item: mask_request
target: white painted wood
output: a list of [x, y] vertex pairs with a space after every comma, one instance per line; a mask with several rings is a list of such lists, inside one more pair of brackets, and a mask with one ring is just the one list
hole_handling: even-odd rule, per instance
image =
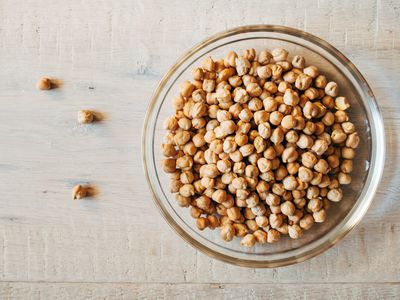
[[[355, 298], [399, 298], [400, 262], [400, 207], [398, 203], [399, 188], [400, 108], [398, 98], [400, 94], [400, 2], [387, 0], [345, 1], [177, 1], [77, 1], [45, 0], [41, 1], [2, 0], [0, 6], [0, 298], [41, 299], [131, 298], [194, 297], [248, 298], [285, 296], [289, 298], [315, 298], [325, 296], [332, 299]], [[211, 34], [236, 26], [257, 23], [281, 24], [306, 30], [327, 40], [346, 54], [365, 75], [376, 95], [384, 117], [388, 142], [387, 165], [377, 197], [364, 220], [344, 241], [320, 256], [298, 265], [278, 269], [258, 270], [235, 267], [213, 260], [194, 250], [173, 233], [153, 205], [142, 172], [140, 153], [140, 142], [143, 117], [152, 91], [163, 74], [182, 52]], [[71, 187], [79, 181], [89, 181], [99, 187], [99, 195], [94, 201], [71, 201], [70, 196]], [[83, 108], [92, 108], [105, 113], [107, 117], [102, 123], [85, 127], [75, 124], [76, 112]], [[62, 88], [48, 92], [39, 92], [35, 87], [36, 81], [44, 75], [62, 79]], [[188, 295], [188, 289], [194, 291], [193, 297]], [[349, 283], [343, 290], [340, 283]]]
[[355, 299], [377, 300], [384, 299], [397, 299], [400, 292], [399, 284], [390, 283], [382, 284], [371, 284], [367, 286], [360, 284], [346, 284], [342, 285], [334, 284], [306, 284], [302, 285], [294, 284], [249, 284], [245, 285], [233, 284], [164, 284], [156, 283], [152, 284], [130, 283], [101, 284], [63, 283], [54, 284], [50, 283], [6, 283], [0, 283], [0, 295], [1, 299], [72, 299], [143, 299], [258, 299]]

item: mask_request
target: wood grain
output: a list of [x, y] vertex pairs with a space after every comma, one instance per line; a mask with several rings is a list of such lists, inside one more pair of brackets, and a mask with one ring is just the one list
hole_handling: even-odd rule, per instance
[[[2, 0], [0, 4], [0, 237], [0, 298], [64, 299], [109, 298], [199, 298], [215, 296], [222, 298], [256, 298], [284, 296], [294, 298], [369, 299], [398, 298], [400, 274], [400, 207], [397, 202], [400, 189], [399, 167], [400, 131], [399, 83], [400, 79], [400, 2], [379, 0], [354, 1], [210, 1], [145, 1], [64, 1]], [[235, 26], [258, 23], [281, 24], [305, 30], [327, 40], [351, 59], [365, 76], [374, 91], [384, 117], [387, 140], [387, 163], [383, 179], [374, 203], [360, 225], [343, 241], [322, 255], [301, 264], [284, 268], [256, 270], [236, 267], [213, 260], [194, 250], [173, 233], [153, 205], [142, 171], [140, 153], [140, 142], [143, 117], [152, 91], [163, 74], [182, 52], [209, 35]], [[77, 182], [89, 182], [99, 187], [99, 195], [91, 201], [71, 201], [70, 188]], [[83, 127], [76, 124], [76, 112], [83, 108], [93, 108], [106, 114], [106, 119], [99, 124]], [[47, 92], [40, 92], [34, 87], [40, 76], [50, 76], [62, 80], [61, 88]]]
[[0, 283], [0, 297], [5, 300], [12, 299], [77, 299], [148, 299], [209, 299], [213, 297], [219, 299], [330, 299], [364, 299], [368, 300], [397, 299], [400, 288], [399, 284], [390, 283], [384, 284], [371, 284], [367, 287], [361, 284], [346, 284], [342, 285], [332, 284], [306, 284], [302, 285], [294, 284], [249, 284], [245, 285], [231, 284], [161, 284], [157, 283], [151, 284], [102, 284], [60, 283], [55, 284], [45, 283]]

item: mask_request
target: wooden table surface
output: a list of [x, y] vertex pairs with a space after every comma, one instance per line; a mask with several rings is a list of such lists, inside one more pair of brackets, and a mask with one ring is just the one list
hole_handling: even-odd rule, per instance
[[[278, 298], [379, 299], [400, 297], [400, 178], [399, 174], [400, 120], [400, 1], [369, 0], [363, 1], [177, 1], [42, 0], [1, 0], [0, 8], [0, 299], [90, 299], [175, 298], [184, 299], [207, 298], [229, 299]], [[375, 93], [384, 118], [387, 141], [387, 161], [383, 179], [372, 206], [359, 226], [337, 245], [322, 255], [300, 264], [276, 269], [247, 269], [226, 264], [209, 258], [185, 243], [170, 229], [153, 204], [142, 170], [140, 147], [141, 131], [146, 107], [153, 90], [164, 73], [182, 52], [211, 34], [239, 25], [260, 23], [285, 25], [308, 31], [328, 41], [351, 59], [365, 76]], [[99, 193], [95, 200], [71, 201], [71, 187], [78, 182], [90, 182], [98, 187]], [[106, 118], [102, 123], [86, 126], [77, 125], [76, 112], [84, 107], [104, 112]], [[34, 85], [42, 75], [60, 79], [61, 88], [46, 92], [38, 91]]]

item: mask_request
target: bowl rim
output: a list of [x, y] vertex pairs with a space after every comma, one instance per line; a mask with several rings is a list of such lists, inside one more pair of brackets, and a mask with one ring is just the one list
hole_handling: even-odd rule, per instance
[[[142, 163], [147, 183], [152, 194], [153, 202], [169, 225], [178, 235], [190, 245], [196, 249], [213, 258], [235, 265], [244, 267], [271, 268], [285, 266], [302, 262], [318, 255], [332, 247], [345, 237], [356, 225], [358, 225], [366, 213], [372, 202], [383, 174], [386, 151], [386, 141], [383, 121], [381, 113], [375, 97], [370, 87], [364, 77], [350, 60], [336, 48], [324, 40], [314, 35], [301, 30], [285, 26], [277, 25], [261, 25], [248, 25], [232, 28], [212, 35], [198, 43], [188, 50], [180, 57], [176, 61], [168, 70], [159, 82], [151, 97], [151, 99], [146, 111], [142, 132], [141, 150], [142, 154]], [[375, 107], [374, 120], [375, 129], [381, 133], [375, 135], [376, 141], [371, 143], [371, 161], [380, 166], [373, 175], [368, 186], [370, 191], [364, 198], [363, 203], [352, 213], [354, 206], [345, 217], [354, 216], [353, 220], [349, 219], [341, 229], [336, 234], [333, 239], [328, 239], [316, 247], [311, 249], [301, 256], [292, 256], [272, 261], [270, 260], [252, 260], [234, 257], [211, 249], [190, 236], [174, 219], [167, 211], [164, 207], [158, 195], [152, 185], [147, 164], [146, 143], [146, 134], [148, 130], [149, 121], [156, 103], [162, 91], [169, 80], [176, 70], [195, 53], [209, 45], [221, 39], [238, 34], [248, 33], [251, 32], [273, 32], [291, 35], [300, 38], [310, 41], [329, 53], [342, 62], [347, 68], [350, 73], [361, 83], [368, 96], [370, 103]], [[357, 198], [355, 204], [359, 203]], [[375, 153], [375, 160], [372, 159]], [[381, 156], [376, 156], [377, 152]]]

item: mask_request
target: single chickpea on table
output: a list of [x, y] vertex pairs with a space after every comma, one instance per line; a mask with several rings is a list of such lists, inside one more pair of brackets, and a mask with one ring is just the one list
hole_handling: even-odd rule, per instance
[[317, 65], [306, 65], [306, 58], [297, 54], [290, 60], [288, 50], [280, 48], [258, 52], [250, 48], [239, 54], [233, 51], [228, 52], [225, 58], [218, 60], [208, 57], [193, 71], [193, 80], [183, 82], [178, 96], [171, 101], [176, 113], [163, 123], [167, 134], [161, 147], [162, 153], [166, 158], [161, 161], [162, 169], [171, 176], [170, 191], [175, 194], [178, 205], [189, 208], [199, 230], [220, 228], [220, 237], [228, 243], [236, 237], [241, 238], [241, 246], [252, 247], [257, 244], [276, 243], [283, 235], [297, 240], [316, 223], [323, 223], [328, 217], [329, 203], [341, 201], [345, 195], [340, 186], [351, 184], [351, 175], [355, 150], [360, 144], [360, 139], [346, 111], [350, 106], [348, 99], [340, 94], [339, 85], [320, 72]]

